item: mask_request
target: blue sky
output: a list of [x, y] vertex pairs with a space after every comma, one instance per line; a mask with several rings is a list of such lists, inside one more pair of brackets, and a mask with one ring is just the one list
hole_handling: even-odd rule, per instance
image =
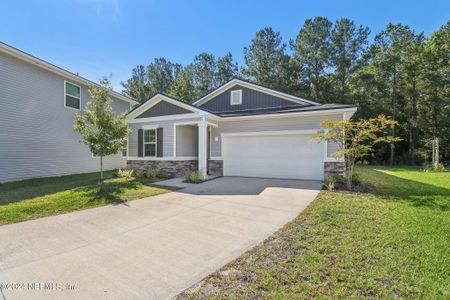
[[398, 1], [367, 0], [337, 1], [314, 0], [304, 1], [244, 1], [186, 1], [88, 0], [46, 0], [15, 1], [1, 0], [0, 5], [0, 40], [45, 60], [95, 81], [102, 76], [112, 74], [112, 80], [115, 90], [121, 91], [120, 82], [130, 77], [131, 69], [138, 64], [146, 65], [156, 57], [164, 57], [174, 62], [185, 64], [190, 63], [195, 55], [204, 51], [220, 56], [230, 51], [241, 65], [243, 61], [243, 47], [249, 44], [256, 31], [265, 26], [271, 26], [277, 31], [281, 32], [285, 42], [296, 36], [305, 19], [317, 16], [324, 16], [333, 21], [342, 17], [352, 18], [357, 24], [368, 25], [374, 34], [383, 29], [388, 22], [398, 22], [410, 25], [414, 29], [429, 34], [450, 19], [450, 0]]

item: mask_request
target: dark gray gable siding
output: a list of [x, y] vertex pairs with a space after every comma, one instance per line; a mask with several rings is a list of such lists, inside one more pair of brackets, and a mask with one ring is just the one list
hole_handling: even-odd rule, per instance
[[[238, 85], [236, 85], [218, 95], [207, 102], [199, 106], [212, 112], [237, 111], [248, 109], [262, 108], [275, 107], [286, 106], [299, 105], [299, 103], [287, 100], [264, 93]], [[242, 105], [230, 105], [230, 95], [232, 90], [239, 90], [240, 88], [242, 91]]]
[[153, 117], [171, 115], [180, 114], [193, 113], [190, 111], [162, 100], [158, 103], [144, 112], [135, 118], [142, 118]]

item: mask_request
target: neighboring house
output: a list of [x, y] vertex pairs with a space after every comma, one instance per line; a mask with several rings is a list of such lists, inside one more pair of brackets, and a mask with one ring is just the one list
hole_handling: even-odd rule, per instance
[[[0, 182], [36, 177], [50, 176], [77, 173], [90, 172], [99, 170], [99, 158], [93, 157], [87, 146], [80, 142], [81, 136], [73, 130], [74, 116], [85, 107], [86, 103], [89, 99], [88, 86], [92, 82], [5, 44], [0, 43]], [[127, 112], [136, 102], [116, 92], [111, 92], [110, 96], [113, 100], [112, 108], [117, 112]], [[126, 166], [126, 153], [105, 158], [104, 164], [106, 170]]]
[[199, 170], [202, 176], [213, 175], [322, 180], [326, 174], [342, 173], [344, 162], [334, 158], [333, 153], [337, 151], [337, 145], [311, 140], [312, 135], [321, 129], [320, 121], [325, 120], [349, 119], [357, 109], [348, 105], [322, 104], [273, 90], [242, 80], [234, 79], [195, 102], [191, 105], [165, 95], [158, 94], [128, 113], [127, 121], [132, 130], [132, 134], [128, 140], [128, 167], [141, 169], [156, 168], [174, 172], [181, 176], [186, 169]]

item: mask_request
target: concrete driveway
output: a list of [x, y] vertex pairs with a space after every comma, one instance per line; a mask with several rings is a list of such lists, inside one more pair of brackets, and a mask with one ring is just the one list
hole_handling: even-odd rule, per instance
[[317, 195], [321, 186], [321, 182], [307, 181], [224, 177], [170, 193], [114, 206], [108, 206], [15, 224], [0, 226], [0, 281], [3, 285], [2, 290], [5, 299], [162, 299], [174, 296], [262, 241], [302, 211]]

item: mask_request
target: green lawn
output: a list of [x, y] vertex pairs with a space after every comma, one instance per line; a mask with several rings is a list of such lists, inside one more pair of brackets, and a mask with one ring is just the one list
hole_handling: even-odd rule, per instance
[[366, 179], [376, 184], [377, 188], [373, 194], [361, 194], [342, 192], [321, 192], [318, 198], [298, 217], [267, 240], [179, 296], [180, 300], [186, 298], [257, 299], [372, 298], [450, 299], [450, 173], [425, 173], [413, 168], [360, 167], [356, 170]]
[[101, 185], [98, 180], [100, 173], [92, 173], [46, 178], [33, 179], [15, 182], [7, 183], [0, 185], [0, 225], [17, 222], [89, 208], [147, 197], [169, 192], [171, 189], [153, 186], [149, 180], [143, 179], [134, 179], [112, 178], [112, 172], [106, 172], [105, 178], [107, 178]]

